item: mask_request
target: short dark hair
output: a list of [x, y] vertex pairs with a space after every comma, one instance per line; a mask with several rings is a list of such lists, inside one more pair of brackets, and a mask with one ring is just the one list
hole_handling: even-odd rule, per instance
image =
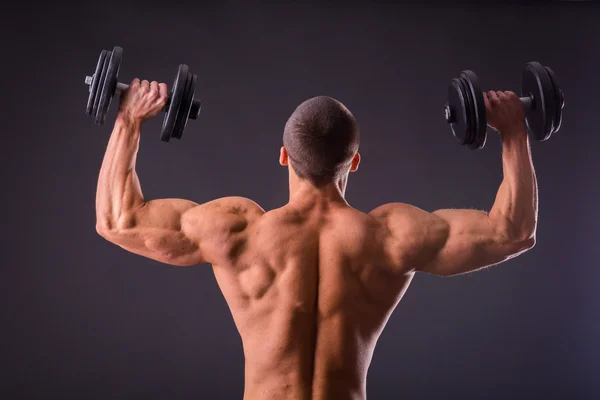
[[309, 181], [317, 186], [332, 182], [340, 176], [349, 165], [359, 146], [360, 136], [359, 127], [352, 113], [339, 101], [327, 96], [318, 96], [309, 99], [300, 104], [289, 118], [285, 126], [283, 137], [283, 143], [286, 148], [291, 165], [298, 176]]

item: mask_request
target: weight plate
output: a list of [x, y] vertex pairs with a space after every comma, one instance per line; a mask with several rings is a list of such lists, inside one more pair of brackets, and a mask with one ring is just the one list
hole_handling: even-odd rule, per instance
[[555, 113], [553, 116], [553, 128], [552, 133], [559, 131], [561, 126], [562, 120], [562, 111], [564, 104], [564, 100], [562, 92], [559, 87], [557, 79], [555, 74], [551, 68], [545, 67], [548, 74], [552, 83], [552, 85], [556, 107], [555, 108]]
[[106, 51], [106, 54], [104, 58], [102, 66], [99, 73], [94, 99], [92, 107], [91, 115], [94, 119], [95, 123], [98, 124], [99, 105], [102, 91], [106, 77], [107, 69], [111, 51]]
[[446, 118], [451, 127], [452, 133], [461, 145], [465, 144], [469, 137], [469, 120], [467, 116], [467, 101], [465, 97], [466, 94], [463, 89], [463, 86], [458, 78], [453, 78], [448, 88], [448, 100], [446, 112]]
[[191, 73], [188, 72], [185, 76], [182, 95], [180, 104], [177, 110], [175, 117], [175, 121], [170, 137], [176, 139], [179, 134], [181, 127], [182, 120], [186, 111], [186, 104], [187, 98], [191, 83]]
[[461, 77], [465, 79], [465, 82], [470, 93], [469, 100], [472, 104], [472, 108], [473, 112], [472, 116], [473, 124], [472, 135], [473, 133], [473, 139], [469, 146], [469, 148], [476, 150], [484, 147], [487, 139], [487, 123], [485, 103], [484, 101], [483, 94], [478, 78], [474, 72], [469, 70], [466, 70], [461, 73]]
[[[195, 95], [194, 93], [194, 98], [192, 101], [192, 105], [190, 109], [189, 119], [191, 119], [195, 120], [198, 118], [201, 111], [201, 101], [197, 99], [195, 99]], [[197, 80], [197, 75], [196, 78]]]
[[522, 75], [522, 97], [531, 96], [533, 100], [531, 107], [528, 111], [526, 120], [527, 128], [535, 140], [542, 141], [546, 140], [551, 136], [553, 128], [553, 119], [552, 115], [556, 108], [551, 80], [549, 75], [545, 68], [539, 62], [528, 62]]
[[103, 68], [105, 59], [106, 59], [107, 52], [106, 50], [102, 50], [98, 59], [97, 65], [94, 72], [92, 76], [92, 81], [89, 87], [89, 95], [87, 104], [86, 109], [86, 114], [90, 117], [92, 114], [94, 104], [97, 93], [98, 84], [101, 72]]
[[197, 76], [188, 72], [188, 78], [186, 81], [186, 87], [183, 96], [181, 105], [179, 109], [178, 116], [172, 136], [177, 139], [181, 139], [187, 123], [191, 108], [194, 96], [197, 80]]
[[474, 116], [474, 112], [473, 101], [470, 91], [468, 87], [468, 82], [462, 77], [458, 77], [465, 101], [466, 112], [467, 122], [467, 129], [466, 131], [467, 135], [465, 139], [465, 145], [469, 147], [472, 145], [475, 139], [475, 128], [476, 120]]
[[110, 107], [111, 101], [115, 93], [119, 71], [123, 52], [123, 48], [115, 46], [110, 54], [106, 72], [106, 77], [99, 93], [100, 94], [100, 98], [96, 115], [96, 123], [100, 125], [103, 123]]
[[161, 140], [167, 142], [171, 139], [174, 128], [179, 108], [180, 108], [188, 75], [188, 66], [181, 64], [178, 69], [178, 72], [174, 81], [172, 89], [170, 94], [168, 103], [169, 103], [163, 123], [161, 134]]

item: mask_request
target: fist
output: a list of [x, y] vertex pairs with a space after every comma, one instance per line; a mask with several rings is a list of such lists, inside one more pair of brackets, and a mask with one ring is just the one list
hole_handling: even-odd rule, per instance
[[523, 103], [514, 92], [508, 91], [490, 91], [484, 94], [484, 98], [487, 114], [487, 122], [489, 126], [497, 130], [502, 135], [500, 136], [518, 134], [525, 132], [525, 109]]
[[166, 84], [154, 81], [142, 80], [134, 78], [128, 88], [122, 92], [119, 108], [119, 112], [132, 119], [142, 122], [156, 115], [163, 110], [168, 98], [167, 88]]

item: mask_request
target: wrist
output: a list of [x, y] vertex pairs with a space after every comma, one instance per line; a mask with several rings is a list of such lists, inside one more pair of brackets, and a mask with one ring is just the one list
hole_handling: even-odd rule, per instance
[[527, 132], [520, 132], [517, 134], [509, 134], [502, 138], [502, 152], [504, 157], [509, 157], [505, 160], [511, 159], [512, 156], [519, 157], [526, 154], [530, 154], [529, 137]]
[[139, 129], [142, 123], [141, 119], [132, 117], [131, 115], [125, 112], [121, 111], [119, 111], [116, 118], [116, 123], [120, 125], [123, 125], [129, 128], [134, 129]]
[[522, 145], [528, 143], [529, 137], [526, 128], [515, 128], [513, 129], [506, 129], [500, 132], [501, 140], [503, 145], [515, 145], [513, 144]]

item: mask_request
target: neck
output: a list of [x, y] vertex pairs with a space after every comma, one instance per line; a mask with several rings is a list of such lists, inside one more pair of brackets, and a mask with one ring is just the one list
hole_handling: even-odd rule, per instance
[[345, 198], [345, 193], [347, 177], [344, 177], [317, 187], [308, 181], [301, 179], [292, 172], [289, 178], [289, 203], [300, 206], [304, 206], [326, 205], [336, 203], [347, 205]]

